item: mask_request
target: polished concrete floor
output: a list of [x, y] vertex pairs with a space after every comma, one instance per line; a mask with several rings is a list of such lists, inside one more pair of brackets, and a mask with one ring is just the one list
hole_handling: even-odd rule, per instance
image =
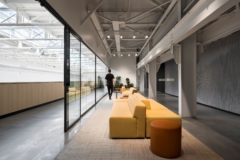
[[[25, 112], [23, 112], [0, 120], [0, 160], [27, 160], [50, 159], [54, 159], [77, 132], [96, 109], [97, 107], [101, 105], [101, 101], [85, 115], [81, 119], [77, 124], [66, 133], [64, 133], [64, 101], [60, 100]], [[94, 99], [95, 92], [84, 98], [82, 99]], [[96, 95], [99, 100], [102, 91], [98, 91]], [[90, 109], [87, 104], [83, 106], [83, 110]], [[76, 110], [80, 107], [74, 107], [69, 110]]]
[[[183, 127], [198, 139], [220, 156], [226, 160], [240, 160], [240, 115], [237, 115], [200, 104], [197, 104], [197, 118], [183, 118]], [[164, 105], [171, 110], [176, 113], [178, 113], [178, 98], [174, 96], [169, 95], [158, 92], [157, 97], [154, 99]], [[146, 95], [147, 97], [147, 93], [142, 93]]]

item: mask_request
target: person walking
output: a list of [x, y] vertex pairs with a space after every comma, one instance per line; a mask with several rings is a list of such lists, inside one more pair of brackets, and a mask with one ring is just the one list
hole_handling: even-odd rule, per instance
[[115, 78], [113, 74], [111, 74], [111, 69], [108, 70], [108, 75], [107, 73], [105, 78], [106, 80], [106, 85], [108, 88], [109, 99], [111, 100], [111, 97], [113, 92], [114, 82], [114, 78]]

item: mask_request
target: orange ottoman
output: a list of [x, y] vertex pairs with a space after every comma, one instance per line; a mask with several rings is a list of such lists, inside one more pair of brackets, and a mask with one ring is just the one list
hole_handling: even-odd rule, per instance
[[181, 128], [180, 124], [177, 123], [172, 121], [166, 120], [155, 120], [151, 122], [151, 128], [150, 133], [151, 137], [150, 142], [150, 147], [152, 152], [157, 155], [166, 158], [176, 158], [180, 156], [181, 154]]

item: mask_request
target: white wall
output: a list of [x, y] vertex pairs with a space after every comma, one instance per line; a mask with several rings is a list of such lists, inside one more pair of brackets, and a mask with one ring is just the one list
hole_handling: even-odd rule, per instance
[[121, 56], [123, 57], [111, 57], [111, 59], [109, 61], [110, 67], [112, 71], [112, 75], [113, 73], [115, 77], [117, 76], [121, 76], [121, 84], [122, 82], [125, 86], [126, 84], [126, 78], [129, 78], [131, 83], [133, 83], [135, 88], [136, 84], [136, 57], [133, 55], [130, 56], [130, 57], [126, 55]]

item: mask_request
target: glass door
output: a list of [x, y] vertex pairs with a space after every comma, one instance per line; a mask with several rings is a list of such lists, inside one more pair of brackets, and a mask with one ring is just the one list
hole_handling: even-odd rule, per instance
[[65, 112], [64, 121], [64, 130], [66, 131], [76, 122], [80, 119], [81, 107], [80, 109], [81, 99], [81, 86], [81, 79], [80, 72], [81, 66], [80, 59], [81, 55], [80, 46], [80, 41], [73, 36], [70, 32], [68, 28], [65, 27], [64, 38], [65, 41], [64, 52], [65, 59], [64, 64], [64, 69], [65, 99], [65, 104], [64, 108]]

